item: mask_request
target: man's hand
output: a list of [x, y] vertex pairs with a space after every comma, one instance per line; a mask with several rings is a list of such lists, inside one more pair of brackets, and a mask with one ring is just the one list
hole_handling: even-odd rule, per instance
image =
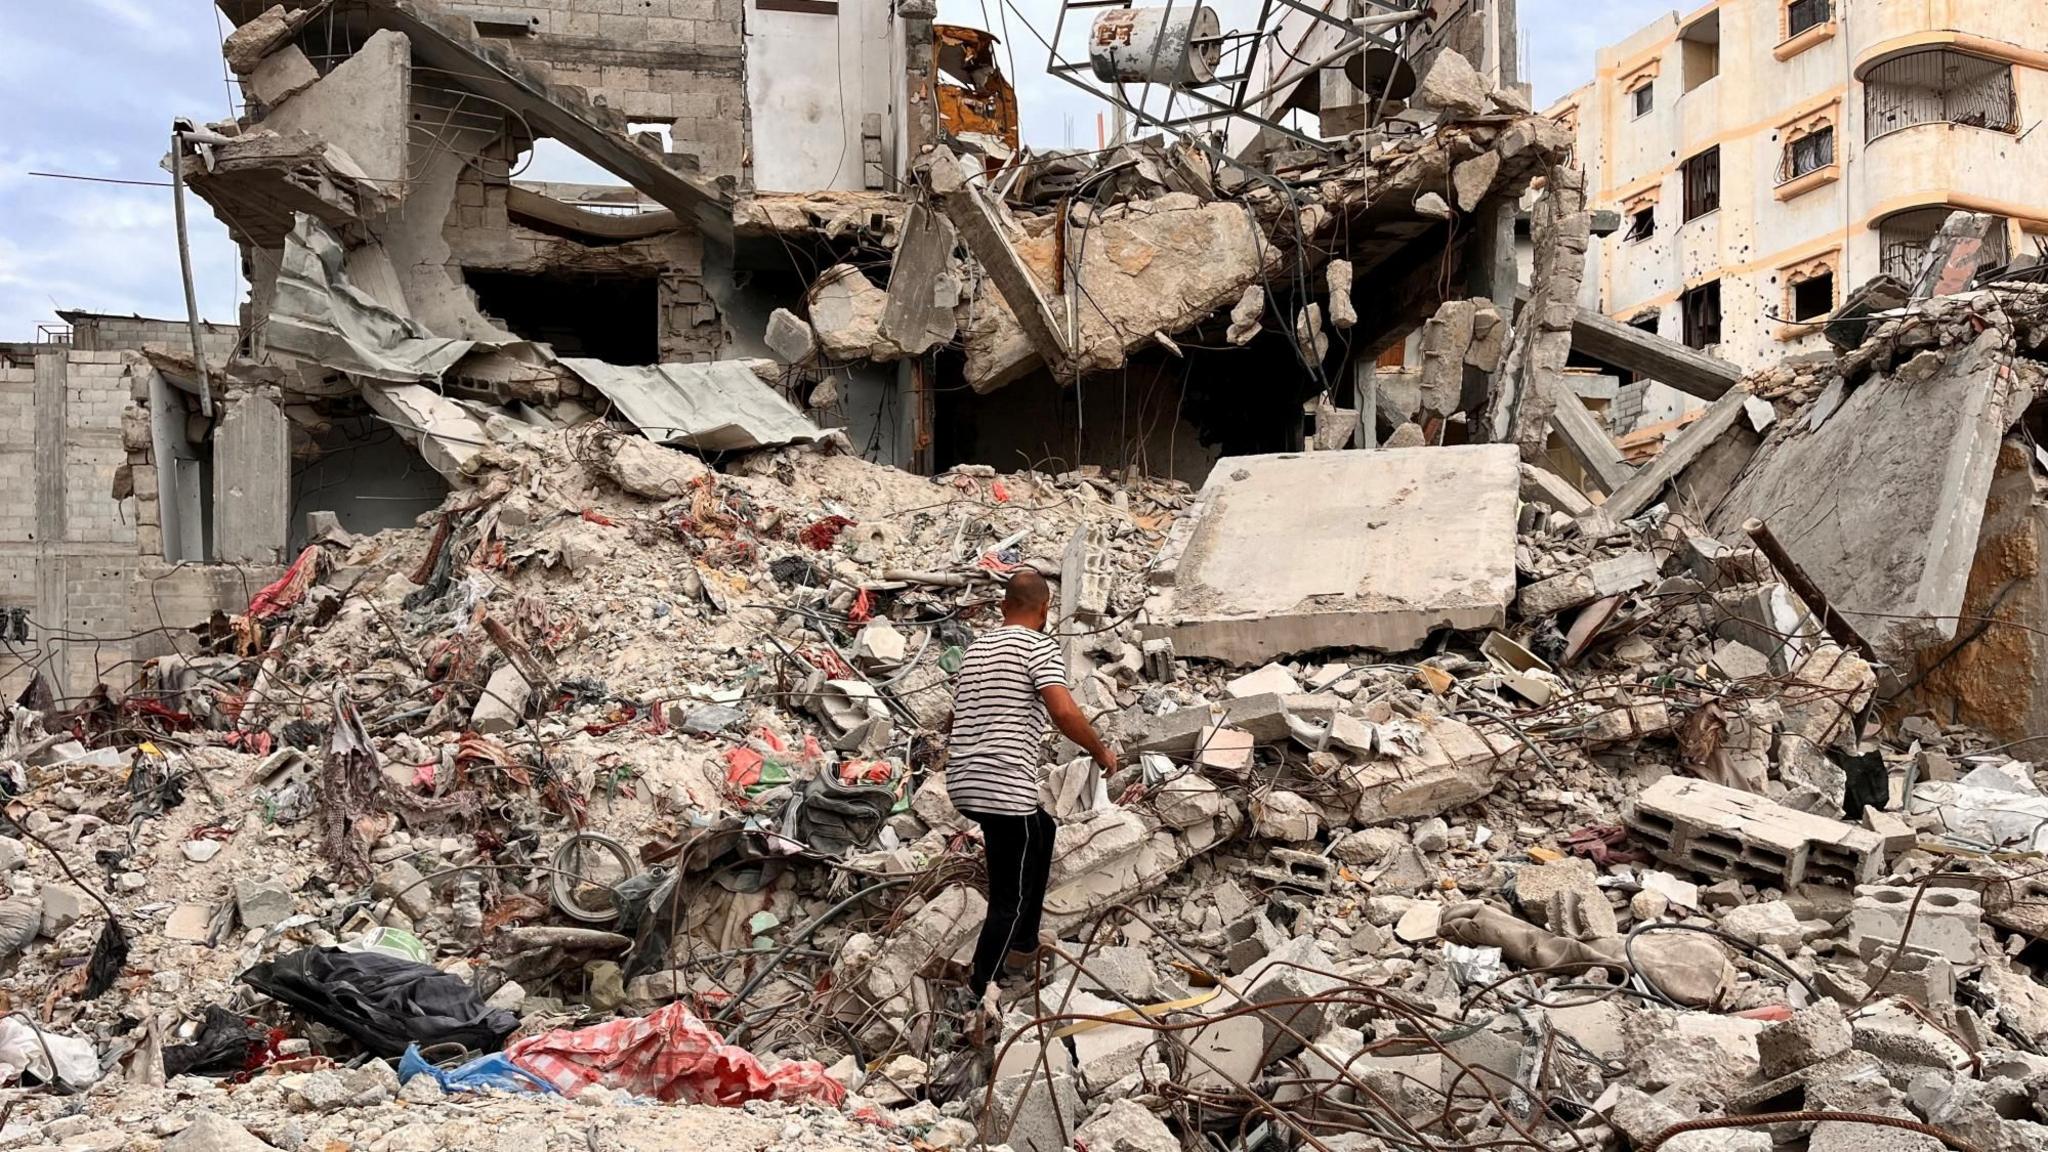
[[1084, 716], [1067, 688], [1061, 685], [1050, 685], [1039, 690], [1049, 716], [1061, 733], [1085, 750], [1103, 770], [1106, 777], [1118, 768], [1117, 754], [1103, 742]]
[[1105, 777], [1115, 773], [1119, 766], [1119, 759], [1117, 751], [1105, 743], [1100, 749], [1091, 751], [1091, 755], [1095, 762], [1100, 766]]

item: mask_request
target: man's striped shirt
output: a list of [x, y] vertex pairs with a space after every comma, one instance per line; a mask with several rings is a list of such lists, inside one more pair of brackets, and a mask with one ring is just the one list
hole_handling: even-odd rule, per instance
[[1007, 625], [984, 634], [968, 647], [957, 679], [946, 780], [949, 798], [959, 810], [1000, 815], [1026, 815], [1039, 808], [1039, 772], [1041, 745], [1048, 719], [1039, 691], [1047, 686], [1067, 684], [1060, 646], [1051, 636], [1035, 630]]

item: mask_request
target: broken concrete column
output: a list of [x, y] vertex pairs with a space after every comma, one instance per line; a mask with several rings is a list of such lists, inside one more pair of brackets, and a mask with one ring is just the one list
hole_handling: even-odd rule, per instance
[[958, 328], [954, 310], [960, 299], [960, 284], [954, 272], [958, 233], [948, 218], [920, 201], [913, 204], [907, 213], [892, 264], [888, 283], [887, 302], [880, 324], [881, 334], [909, 355], [917, 355], [952, 338]]
[[1578, 295], [1590, 240], [1590, 216], [1585, 209], [1584, 171], [1572, 165], [1555, 165], [1547, 171], [1545, 188], [1534, 209], [1534, 259], [1529, 299], [1521, 313], [1506, 362], [1489, 397], [1481, 428], [1486, 440], [1516, 442], [1524, 460], [1540, 464], [1547, 454], [1552, 412], [1558, 404], [1579, 402], [1562, 377], [1571, 350]]
[[275, 395], [267, 390], [245, 392], [223, 403], [213, 440], [215, 477], [213, 519], [218, 560], [224, 563], [281, 564], [286, 547], [292, 497], [291, 430]]
[[1311, 302], [1303, 307], [1297, 316], [1294, 328], [1300, 355], [1311, 365], [1318, 365], [1327, 357], [1329, 346], [1329, 337], [1323, 326], [1321, 305]]
[[1329, 304], [1329, 316], [1331, 325], [1340, 331], [1348, 330], [1356, 323], [1358, 316], [1351, 297], [1353, 278], [1353, 266], [1351, 261], [1339, 258], [1330, 260], [1326, 270]]
[[1261, 321], [1266, 301], [1264, 286], [1255, 283], [1247, 286], [1238, 301], [1231, 309], [1229, 326], [1226, 338], [1232, 345], [1243, 346], [1258, 334], [1262, 327]]
[[1534, 583], [1522, 589], [1517, 595], [1516, 610], [1523, 619], [1532, 621], [1585, 605], [1601, 598], [1634, 590], [1654, 582], [1660, 575], [1656, 558], [1647, 552], [1630, 552], [1591, 564], [1584, 568]]
[[1360, 791], [1352, 813], [1357, 823], [1369, 824], [1439, 815], [1489, 794], [1517, 761], [1522, 747], [1511, 735], [1490, 735], [1450, 717], [1418, 718], [1417, 752], [1404, 753], [1347, 770], [1346, 786]]
[[1470, 300], [1448, 300], [1424, 324], [1421, 341], [1421, 361], [1419, 383], [1420, 412], [1438, 420], [1460, 410], [1464, 390], [1465, 368], [1473, 337], [1477, 303]]

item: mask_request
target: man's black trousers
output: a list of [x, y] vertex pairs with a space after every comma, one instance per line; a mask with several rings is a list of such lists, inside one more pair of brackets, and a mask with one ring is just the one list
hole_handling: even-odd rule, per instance
[[983, 831], [988, 879], [988, 912], [976, 946], [971, 967], [971, 987], [977, 998], [983, 993], [1011, 951], [1036, 950], [1057, 825], [1053, 817], [1041, 809], [1027, 815], [1004, 815], [968, 811], [961, 813], [978, 824]]

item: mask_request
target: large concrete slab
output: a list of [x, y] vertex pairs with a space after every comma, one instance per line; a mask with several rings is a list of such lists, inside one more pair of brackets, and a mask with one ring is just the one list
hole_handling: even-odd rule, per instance
[[1515, 592], [1515, 519], [1520, 476], [1518, 454], [1510, 444], [1226, 457], [1218, 462], [1200, 494], [1199, 506], [1161, 558], [1162, 578], [1171, 582], [1147, 631], [1172, 638], [1177, 654], [1249, 664], [1313, 649], [1356, 647], [1395, 652], [1413, 649], [1437, 628], [1479, 629], [1500, 626]]
[[396, 198], [405, 196], [408, 184], [409, 137], [412, 107], [412, 48], [407, 36], [388, 30], [376, 33], [354, 55], [337, 65], [326, 77], [274, 108], [260, 126], [286, 136], [298, 131], [308, 131], [343, 151], [358, 167], [369, 183]]
[[1762, 518], [1819, 590], [1885, 658], [1905, 666], [1914, 652], [1955, 636], [2002, 438], [2031, 394], [2011, 368], [1994, 327], [1966, 347], [1952, 348], [1930, 376], [1910, 367], [1863, 383], [1816, 430], [1795, 419], [1767, 442], [1708, 523], [1722, 540], [1740, 540], [1745, 518]]

